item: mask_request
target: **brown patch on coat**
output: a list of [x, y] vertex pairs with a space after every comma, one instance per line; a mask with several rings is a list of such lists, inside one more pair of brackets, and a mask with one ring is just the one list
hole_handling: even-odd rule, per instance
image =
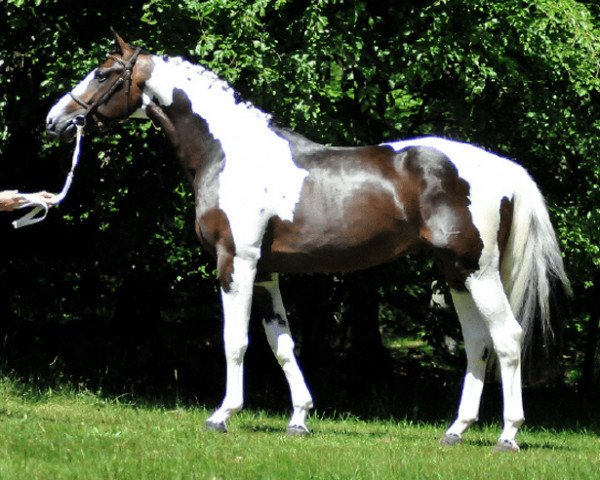
[[[470, 187], [447, 157], [437, 150], [429, 147], [413, 147], [397, 152], [387, 147], [337, 148], [325, 147], [300, 139], [300, 147], [292, 148], [295, 162], [309, 171], [292, 222], [275, 217], [270, 220], [264, 239], [259, 267], [268, 271], [289, 272], [330, 272], [363, 269], [389, 261], [401, 255], [423, 248], [432, 249], [447, 280], [455, 288], [463, 288], [465, 278], [478, 268], [483, 244], [468, 207]], [[287, 137], [297, 142], [295, 133]]]
[[270, 220], [264, 240], [260, 266], [271, 271], [290, 272], [330, 272], [349, 271], [367, 268], [390, 260], [418, 247], [419, 240], [413, 227], [403, 211], [398, 174], [394, 162], [397, 153], [386, 147], [338, 148], [318, 146], [309, 142], [307, 150], [302, 154], [293, 150], [295, 162], [310, 172], [305, 180], [292, 223], [275, 217]]
[[497, 235], [497, 239], [500, 255], [500, 265], [502, 265], [502, 261], [508, 242], [510, 235], [512, 225], [514, 209], [514, 201], [506, 197], [503, 197], [500, 206], [500, 221]]
[[223, 210], [215, 208], [205, 212], [199, 217], [197, 217], [195, 226], [196, 232], [201, 241], [203, 246], [213, 254], [217, 259], [217, 269], [219, 282], [224, 291], [228, 292], [232, 283], [233, 265], [233, 259], [235, 255], [235, 245], [229, 222], [227, 216]]

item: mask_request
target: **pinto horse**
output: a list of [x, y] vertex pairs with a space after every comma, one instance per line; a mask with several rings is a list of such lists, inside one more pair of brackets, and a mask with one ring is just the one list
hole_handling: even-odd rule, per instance
[[253, 293], [264, 312], [262, 318], [268, 340], [289, 384], [294, 410], [286, 432], [297, 435], [309, 433], [304, 422], [313, 402], [294, 354], [294, 345], [278, 283], [278, 273], [341, 272], [371, 267], [419, 249], [431, 251], [449, 285], [464, 337], [467, 365], [458, 415], [441, 440], [444, 445], [459, 443], [468, 427], [477, 420], [489, 352], [494, 351], [499, 362], [503, 391], [504, 425], [496, 449], [518, 451], [515, 435], [524, 418], [521, 384], [521, 348], [532, 336], [534, 322], [541, 321], [542, 330], [551, 335], [549, 320], [550, 284], [554, 281], [569, 289], [558, 245], [542, 195], [526, 171], [515, 163], [467, 144], [431, 137], [363, 147], [334, 147], [321, 145], [272, 124], [271, 117], [250, 104], [239, 100], [233, 89], [208, 69], [177, 58], [152, 55], [128, 44], [113, 31], [118, 49], [53, 106], [47, 117], [47, 133], [62, 140], [72, 140], [77, 125], [87, 121], [106, 126], [129, 117], [148, 118], [160, 125], [173, 145], [191, 183], [195, 197], [195, 229], [203, 246], [215, 256], [224, 312], [224, 340], [227, 368], [226, 391], [222, 404], [206, 421], [207, 428], [226, 432], [226, 421], [243, 406], [243, 360], [248, 342], [248, 326]]

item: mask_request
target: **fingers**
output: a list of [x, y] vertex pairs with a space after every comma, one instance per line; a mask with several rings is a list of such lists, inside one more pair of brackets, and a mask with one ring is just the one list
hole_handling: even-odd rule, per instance
[[28, 195], [29, 199], [38, 199], [43, 202], [51, 206], [53, 206], [56, 202], [55, 197], [56, 199], [56, 195], [52, 193], [45, 191], [42, 191], [34, 193]]

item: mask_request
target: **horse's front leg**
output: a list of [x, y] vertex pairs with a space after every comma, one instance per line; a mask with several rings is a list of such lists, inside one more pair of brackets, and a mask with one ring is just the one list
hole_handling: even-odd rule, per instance
[[232, 259], [231, 275], [224, 274], [221, 264], [219, 265], [221, 284], [221, 292], [224, 316], [224, 331], [223, 335], [226, 360], [226, 391], [224, 399], [219, 409], [214, 412], [206, 421], [206, 426], [208, 430], [226, 431], [226, 421], [243, 406], [243, 360], [248, 344], [248, 326], [252, 301], [253, 285], [256, 274], [256, 259], [250, 258], [242, 258], [237, 256]]
[[286, 431], [287, 435], [305, 435], [309, 433], [305, 423], [306, 417], [313, 404], [312, 398], [294, 354], [294, 345], [279, 287], [278, 274], [272, 274], [268, 280], [256, 281], [256, 307], [260, 308], [261, 318], [269, 344], [287, 379], [291, 394], [293, 407], [293, 414]]

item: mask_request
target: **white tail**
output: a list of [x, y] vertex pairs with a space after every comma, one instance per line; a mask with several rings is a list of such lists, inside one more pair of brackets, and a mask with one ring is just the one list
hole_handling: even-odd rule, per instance
[[553, 283], [560, 283], [567, 294], [571, 294], [570, 283], [565, 272], [561, 254], [544, 199], [536, 185], [523, 169], [520, 178], [514, 179], [518, 186], [515, 191], [513, 218], [511, 231], [501, 267], [502, 280], [514, 314], [523, 329], [523, 350], [526, 351], [532, 340], [533, 324], [539, 313], [543, 335], [546, 341], [553, 339], [554, 333], [551, 326], [551, 315], [550, 301], [551, 287]]

